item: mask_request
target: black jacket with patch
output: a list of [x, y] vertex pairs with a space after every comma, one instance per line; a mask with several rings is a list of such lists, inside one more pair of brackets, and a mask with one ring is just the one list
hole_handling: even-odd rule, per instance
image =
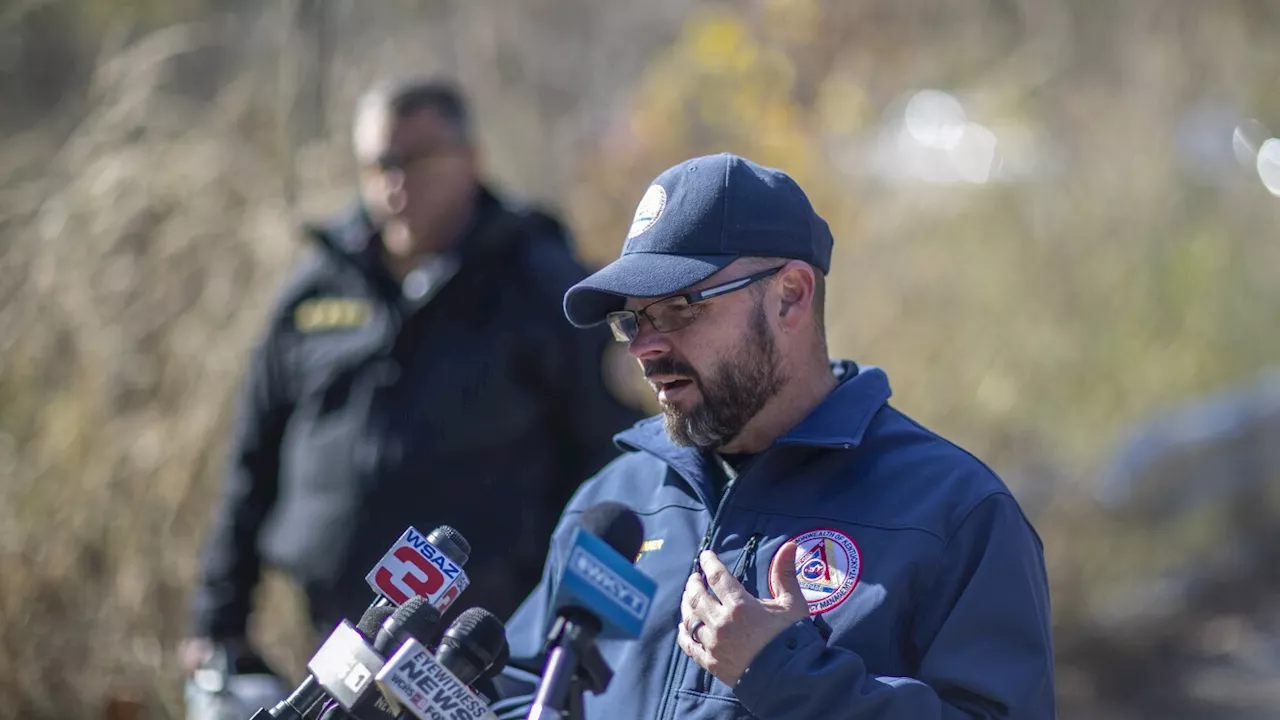
[[466, 570], [472, 584], [448, 612], [445, 622], [467, 607], [481, 605], [505, 619], [538, 581], [551, 531], [564, 505], [579, 483], [618, 454], [611, 437], [642, 416], [613, 397], [602, 377], [602, 358], [611, 339], [605, 328], [582, 332], [565, 320], [561, 298], [584, 275], [561, 225], [544, 213], [510, 208], [486, 189], [459, 250], [397, 284], [380, 263], [377, 234], [359, 208], [337, 223], [308, 230], [318, 247], [304, 260], [282, 292], [264, 338], [255, 346], [243, 386], [222, 493], [206, 548], [202, 580], [195, 597], [194, 633], [212, 638], [242, 637], [263, 562], [283, 568], [304, 589], [316, 631], [326, 633], [343, 617], [355, 623], [374, 596], [363, 577], [383, 553], [410, 524], [424, 533], [442, 523], [457, 527], [473, 546]]

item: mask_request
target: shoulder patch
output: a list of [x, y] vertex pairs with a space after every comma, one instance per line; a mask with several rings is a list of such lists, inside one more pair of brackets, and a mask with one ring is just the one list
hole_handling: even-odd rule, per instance
[[349, 329], [363, 326], [369, 319], [372, 313], [372, 305], [369, 300], [358, 298], [322, 297], [308, 300], [301, 303], [296, 307], [293, 315], [294, 325], [298, 331], [308, 333], [339, 329]]
[[[818, 615], [829, 611], [839, 606], [851, 595], [858, 582], [862, 568], [860, 551], [855, 541], [847, 534], [838, 530], [826, 528], [813, 530], [788, 538], [798, 544], [795, 573], [808, 604], [810, 615]], [[776, 593], [770, 572], [769, 588], [771, 596]], [[778, 561], [776, 552], [770, 566]]]

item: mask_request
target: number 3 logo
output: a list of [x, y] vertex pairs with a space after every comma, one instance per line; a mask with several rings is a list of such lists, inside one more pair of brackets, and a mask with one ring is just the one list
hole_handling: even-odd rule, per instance
[[[445, 581], [444, 575], [421, 554], [411, 547], [401, 547], [394, 552], [394, 557], [406, 566], [399, 579], [401, 584], [414, 594], [429, 597], [440, 589]], [[386, 567], [380, 567], [375, 575], [375, 583], [380, 591], [389, 599], [397, 605], [402, 605], [411, 597], [395, 582], [391, 570]], [[407, 566], [415, 567], [426, 577], [420, 577]]]

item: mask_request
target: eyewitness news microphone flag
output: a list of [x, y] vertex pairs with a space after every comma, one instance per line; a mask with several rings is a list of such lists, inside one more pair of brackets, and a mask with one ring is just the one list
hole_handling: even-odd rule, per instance
[[410, 526], [367, 575], [366, 580], [373, 591], [396, 605], [401, 605], [415, 595], [423, 597], [443, 614], [469, 585], [469, 580], [459, 563], [452, 560], [446, 552], [431, 542], [427, 536]]
[[408, 640], [400, 648], [377, 672], [374, 679], [383, 695], [390, 703], [394, 712], [407, 712], [422, 720], [496, 720], [496, 716], [488, 709], [488, 704], [465, 683], [456, 677], [433, 657], [428, 648], [415, 640]]
[[580, 525], [571, 536], [566, 563], [554, 597], [553, 616], [568, 608], [586, 609], [602, 623], [598, 637], [629, 639], [638, 637], [647, 618], [656, 589], [656, 583], [634, 567], [632, 560], [625, 558], [605, 541]]

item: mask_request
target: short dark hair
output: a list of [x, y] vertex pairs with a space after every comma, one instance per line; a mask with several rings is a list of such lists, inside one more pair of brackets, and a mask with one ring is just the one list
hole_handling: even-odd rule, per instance
[[395, 119], [403, 119], [423, 110], [432, 110], [453, 127], [463, 142], [469, 142], [471, 138], [471, 119], [467, 99], [459, 86], [451, 80], [435, 77], [410, 77], [385, 80], [373, 86], [362, 95], [356, 105], [355, 122], [359, 123], [364, 114], [374, 109], [389, 112]]

